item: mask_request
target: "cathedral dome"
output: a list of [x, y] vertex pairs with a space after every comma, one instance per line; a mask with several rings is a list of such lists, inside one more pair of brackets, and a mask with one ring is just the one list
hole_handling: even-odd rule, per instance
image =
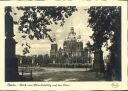
[[68, 35], [68, 39], [71, 40], [76, 40], [76, 33], [74, 31], [74, 27], [71, 27], [70, 31], [71, 30]]

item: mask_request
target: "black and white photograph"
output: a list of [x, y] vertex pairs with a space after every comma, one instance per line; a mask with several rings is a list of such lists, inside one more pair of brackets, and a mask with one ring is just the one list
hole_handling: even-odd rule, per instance
[[69, 6], [6, 6], [4, 11], [5, 15], [5, 82], [24, 82], [29, 81], [34, 82], [32, 81], [47, 82], [77, 82], [77, 81], [81, 82], [102, 81], [121, 81], [121, 62], [122, 64], [121, 55], [121, 32], [122, 34], [121, 25], [121, 6], [89, 6], [85, 7]]

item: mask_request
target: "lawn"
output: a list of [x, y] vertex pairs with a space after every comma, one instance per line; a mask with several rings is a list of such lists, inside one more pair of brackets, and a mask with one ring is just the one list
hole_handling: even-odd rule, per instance
[[[47, 68], [41, 67], [43, 68], [35, 68], [31, 69], [34, 71], [32, 73], [33, 81], [41, 81], [48, 82], [53, 81], [51, 82], [56, 81], [64, 81], [69, 82], [74, 81], [72, 82], [77, 81], [104, 81], [104, 79], [102, 78], [96, 77], [96, 73], [94, 72], [88, 71], [87, 69], [83, 68]], [[30, 73], [24, 73], [24, 76], [30, 75]], [[20, 74], [21, 74], [21, 70], [22, 68], [19, 69]]]

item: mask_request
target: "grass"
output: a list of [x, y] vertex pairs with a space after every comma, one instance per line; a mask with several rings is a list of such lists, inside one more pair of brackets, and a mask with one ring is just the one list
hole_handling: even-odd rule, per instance
[[38, 81], [95, 81], [104, 80], [102, 79], [96, 78], [95, 73], [93, 72], [85, 72], [81, 71], [83, 72], [79, 71], [71, 72], [61, 71], [63, 72], [59, 72], [47, 73], [42, 73], [41, 75], [35, 76], [33, 74], [33, 80]]
[[39, 70], [38, 68], [38, 72], [35, 68], [33, 71], [33, 75], [32, 78], [33, 76], [33, 81], [43, 81], [48, 82], [53, 81], [51, 82], [56, 81], [64, 81], [69, 82], [74, 81], [72, 82], [79, 81], [105, 81], [103, 80], [105, 79], [96, 77], [96, 73], [94, 72], [89, 71], [85, 71], [83, 70], [84, 68], [79, 69], [75, 68], [70, 69], [70, 70], [67, 68], [61, 68], [63, 69], [57, 68], [40, 68]]

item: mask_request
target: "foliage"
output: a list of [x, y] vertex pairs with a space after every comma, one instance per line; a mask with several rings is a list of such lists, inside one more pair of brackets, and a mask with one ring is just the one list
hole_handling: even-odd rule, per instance
[[[60, 24], [58, 25], [63, 26], [65, 21], [65, 18], [67, 18], [72, 15], [73, 12], [76, 11], [76, 7], [75, 6], [69, 7], [70, 6], [65, 7], [61, 6], [57, 7], [59, 6], [42, 7], [38, 6], [39, 7], [17, 7], [18, 10], [23, 10], [24, 12], [23, 16], [20, 18], [19, 23], [20, 27], [19, 25], [19, 30], [23, 32], [21, 33], [25, 33], [28, 34], [28, 35], [30, 39], [37, 38], [38, 40], [40, 39], [49, 38], [52, 42], [54, 41], [48, 33], [48, 32], [53, 31], [47, 27], [49, 25], [54, 23], [55, 24]], [[27, 36], [22, 36], [25, 37]]]
[[120, 15], [121, 17], [120, 11], [120, 7], [113, 6], [109, 7], [111, 6], [106, 7], [102, 7], [98, 6], [100, 7], [90, 7], [88, 11], [89, 14], [89, 18], [90, 17], [88, 21], [89, 23], [89, 27], [93, 28], [92, 29], [92, 31], [94, 31], [93, 35], [90, 37], [93, 39], [94, 43], [92, 48], [93, 50], [97, 49], [101, 49], [101, 48], [104, 42], [105, 44], [106, 42], [105, 46], [109, 45], [107, 43], [108, 38], [109, 40], [110, 38], [112, 43], [113, 41], [114, 43], [113, 36], [115, 32], [120, 32]]
[[121, 7], [112, 6], [102, 7], [98, 6], [100, 7], [90, 7], [88, 11], [89, 15], [89, 18], [90, 16], [88, 23], [89, 21], [89, 27], [93, 28], [92, 29], [92, 31], [94, 31], [92, 36], [91, 37], [94, 43], [92, 46], [88, 41], [88, 45], [93, 51], [100, 50], [103, 45], [104, 42], [106, 47], [107, 46], [108, 46], [107, 40], [110, 40], [111, 44], [112, 45], [108, 48], [110, 51], [110, 61], [107, 71], [107, 75], [109, 76], [108, 79], [111, 80], [112, 80], [112, 76], [113, 74], [116, 80], [120, 80], [121, 78]]
[[[19, 31], [25, 34], [21, 36], [23, 37], [21, 38], [25, 38], [27, 37], [32, 40], [35, 38], [38, 40], [46, 38], [50, 38], [48, 39], [52, 42], [56, 41], [55, 40], [55, 38], [52, 38], [49, 33], [49, 32], [53, 31], [47, 27], [52, 24], [60, 25], [62, 27], [64, 25], [65, 21], [65, 19], [71, 16], [73, 12], [75, 12], [77, 10], [75, 6], [65, 6], [67, 7], [61, 6], [52, 6], [48, 7], [32, 6], [33, 7], [27, 6], [23, 7], [23, 6], [21, 7], [17, 7], [18, 10], [22, 10], [23, 12], [23, 16], [21, 16], [19, 21], [17, 22], [19, 25]], [[23, 55], [28, 54], [26, 53], [30, 53], [29, 49], [31, 48], [29, 44], [28, 43], [24, 43], [26, 44], [22, 44], [26, 47], [23, 50]]]

